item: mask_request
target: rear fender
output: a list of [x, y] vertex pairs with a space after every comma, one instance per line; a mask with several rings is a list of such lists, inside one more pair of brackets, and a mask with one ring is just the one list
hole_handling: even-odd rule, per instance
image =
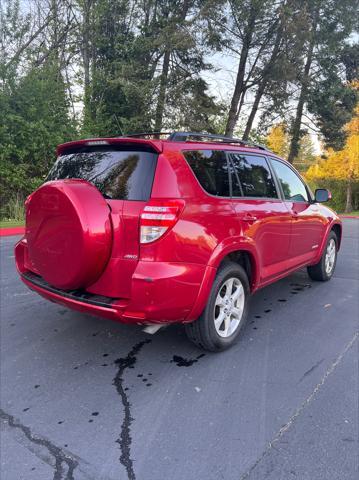
[[212, 255], [208, 264], [217, 269], [221, 263], [229, 254], [240, 251], [246, 252], [249, 254], [251, 261], [251, 268], [252, 272], [250, 285], [251, 291], [256, 290], [259, 284], [260, 279], [259, 270], [259, 256], [253, 240], [249, 238], [241, 236], [234, 236], [226, 239], [217, 246]]
[[215, 278], [218, 269], [221, 263], [229, 254], [240, 251], [248, 252], [250, 256], [251, 262], [252, 275], [250, 288], [252, 293], [258, 288], [259, 282], [259, 261], [258, 254], [253, 241], [242, 236], [235, 236], [226, 239], [218, 245], [213, 252], [208, 263], [199, 292], [194, 306], [186, 319], [186, 322], [190, 322], [196, 320], [201, 314], [205, 307], [209, 297], [213, 282]]

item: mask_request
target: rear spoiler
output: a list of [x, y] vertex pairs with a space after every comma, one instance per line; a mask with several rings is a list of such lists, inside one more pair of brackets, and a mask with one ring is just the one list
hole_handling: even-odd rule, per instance
[[145, 145], [149, 146], [157, 153], [161, 153], [163, 149], [163, 145], [161, 140], [147, 139], [143, 139], [127, 137], [123, 137], [119, 138], [93, 138], [69, 142], [61, 144], [57, 147], [57, 156], [61, 155], [65, 151], [74, 148], [84, 146], [92, 146], [119, 145], [123, 146], [128, 145], [134, 146], [135, 145]]

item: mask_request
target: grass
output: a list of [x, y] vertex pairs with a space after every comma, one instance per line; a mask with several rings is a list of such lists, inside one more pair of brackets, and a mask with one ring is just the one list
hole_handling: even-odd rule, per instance
[[348, 213], [342, 212], [341, 215], [357, 216], [359, 217], [359, 210], [356, 210]]
[[10, 219], [8, 220], [0, 220], [0, 228], [8, 228], [15, 227], [24, 226], [24, 221], [14, 220], [10, 220]]

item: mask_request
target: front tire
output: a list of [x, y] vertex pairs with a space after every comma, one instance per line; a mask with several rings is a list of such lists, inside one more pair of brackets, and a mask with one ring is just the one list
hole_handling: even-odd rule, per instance
[[307, 267], [308, 274], [311, 279], [318, 281], [326, 281], [330, 280], [334, 272], [336, 264], [337, 258], [338, 240], [336, 235], [332, 230], [328, 237], [326, 245], [324, 249], [323, 254], [319, 262], [315, 265]]
[[247, 317], [250, 292], [248, 278], [243, 268], [234, 262], [230, 262], [220, 268], [213, 283], [210, 295], [206, 306], [202, 314], [196, 321], [186, 325], [185, 328], [188, 338], [200, 348], [211, 351], [220, 351], [228, 348], [234, 344], [238, 337], [240, 332], [244, 325]]

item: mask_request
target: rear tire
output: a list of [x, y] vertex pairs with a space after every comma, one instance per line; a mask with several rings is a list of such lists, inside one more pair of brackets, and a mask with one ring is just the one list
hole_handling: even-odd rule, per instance
[[215, 352], [226, 349], [233, 345], [237, 339], [241, 330], [246, 322], [250, 292], [248, 278], [243, 268], [234, 262], [230, 262], [220, 268], [213, 283], [207, 304], [202, 314], [196, 321], [185, 325], [186, 333], [189, 339], [199, 347], [206, 350]]
[[338, 240], [335, 232], [331, 231], [328, 237], [326, 245], [324, 249], [323, 254], [319, 262], [315, 265], [307, 267], [308, 274], [311, 279], [318, 281], [326, 281], [330, 280], [334, 272], [336, 264], [337, 256]]

